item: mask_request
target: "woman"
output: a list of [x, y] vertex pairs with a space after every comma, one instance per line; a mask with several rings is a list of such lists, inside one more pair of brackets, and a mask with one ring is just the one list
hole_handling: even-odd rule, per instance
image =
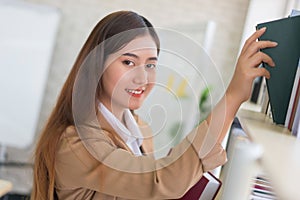
[[195, 129], [165, 157], [158, 160], [154, 160], [152, 143], [148, 127], [132, 112], [140, 107], [155, 83], [155, 73], [160, 45], [158, 37], [150, 22], [142, 16], [130, 11], [120, 11], [108, 15], [97, 24], [81, 50], [75, 63], [64, 85], [54, 109], [41, 135], [35, 151], [34, 182], [31, 198], [35, 200], [50, 199], [175, 199], [180, 197], [201, 178], [203, 172], [210, 170], [226, 162], [226, 155], [220, 144], [224, 137], [240, 105], [249, 98], [254, 77], [261, 76], [270, 77], [268, 71], [257, 66], [263, 61], [274, 67], [272, 59], [258, 50], [262, 48], [273, 47], [277, 44], [269, 41], [257, 41], [258, 37], [264, 33], [265, 29], [258, 30], [246, 42], [237, 63], [234, 75], [223, 97], [211, 112], [207, 119]]

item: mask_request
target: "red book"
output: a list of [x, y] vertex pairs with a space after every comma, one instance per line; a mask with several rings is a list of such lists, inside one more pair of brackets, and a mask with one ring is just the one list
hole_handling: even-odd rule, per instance
[[207, 173], [204, 173], [200, 180], [191, 188], [187, 191], [184, 196], [179, 199], [180, 200], [214, 200], [222, 184], [221, 181], [212, 174], [209, 172], [205, 172]]

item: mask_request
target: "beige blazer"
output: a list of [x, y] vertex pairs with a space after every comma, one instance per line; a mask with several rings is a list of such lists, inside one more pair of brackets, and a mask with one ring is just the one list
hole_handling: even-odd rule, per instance
[[227, 158], [224, 150], [220, 144], [216, 144], [212, 150], [204, 158], [199, 158], [198, 153], [201, 147], [208, 128], [206, 121], [203, 122], [194, 130], [178, 145], [173, 148], [169, 155], [156, 161], [153, 156], [153, 146], [151, 137], [148, 137], [151, 132], [150, 128], [143, 123], [138, 117], [136, 119], [143, 133], [148, 139], [144, 139], [141, 149], [145, 156], [135, 157], [128, 147], [103, 117], [100, 115], [101, 129], [92, 133], [94, 139], [90, 141], [91, 145], [95, 149], [95, 153], [101, 159], [96, 159], [85, 147], [78, 134], [74, 126], [68, 127], [63, 134], [57, 152], [55, 164], [55, 189], [58, 196], [59, 200], [108, 200], [112, 199], [116, 200], [133, 199], [149, 200], [172, 199], [180, 198], [191, 187], [200, 179], [204, 171], [210, 170], [225, 163]]

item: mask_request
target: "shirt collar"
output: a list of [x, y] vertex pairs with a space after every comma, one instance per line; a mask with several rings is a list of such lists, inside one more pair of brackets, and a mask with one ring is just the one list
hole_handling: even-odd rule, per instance
[[126, 126], [123, 125], [101, 102], [98, 104], [98, 108], [101, 113], [108, 122], [116, 132], [129, 147], [132, 143], [136, 141], [139, 147], [140, 145], [141, 147], [143, 140], [143, 136], [141, 133], [136, 121], [133, 116], [130, 110], [126, 109], [124, 112], [124, 119]]

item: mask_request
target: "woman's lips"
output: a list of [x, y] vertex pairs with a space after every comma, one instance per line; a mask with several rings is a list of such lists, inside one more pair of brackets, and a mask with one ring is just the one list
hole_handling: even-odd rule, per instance
[[137, 89], [125, 89], [125, 91], [129, 94], [134, 97], [141, 97], [145, 90], [145, 88], [141, 88]]

